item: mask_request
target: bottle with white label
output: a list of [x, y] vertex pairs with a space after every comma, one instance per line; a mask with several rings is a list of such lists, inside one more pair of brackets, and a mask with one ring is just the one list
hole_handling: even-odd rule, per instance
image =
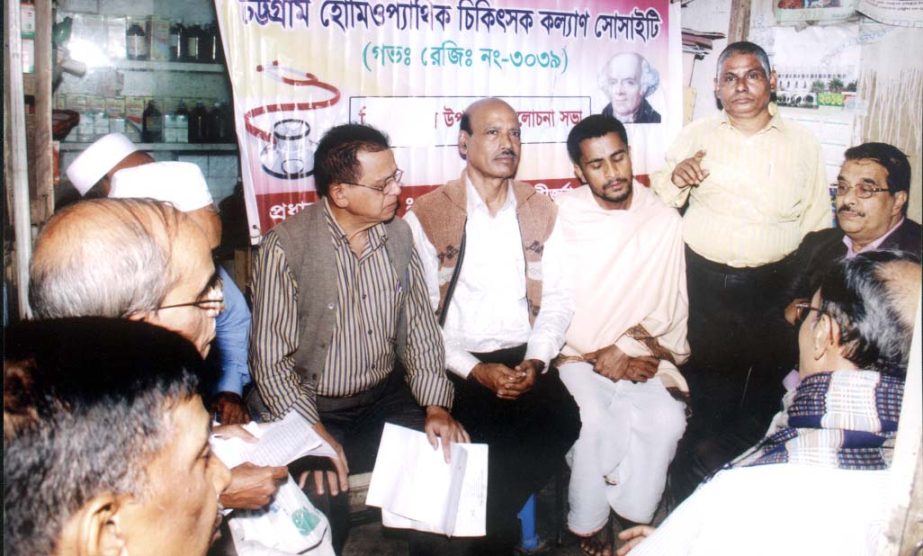
[[147, 60], [148, 56], [148, 48], [147, 36], [143, 27], [137, 23], [133, 23], [129, 27], [126, 33], [126, 55], [129, 60]]

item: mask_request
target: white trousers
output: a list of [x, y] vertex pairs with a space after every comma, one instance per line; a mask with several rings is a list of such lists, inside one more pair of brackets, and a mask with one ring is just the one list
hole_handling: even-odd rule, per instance
[[560, 377], [579, 405], [582, 428], [578, 439], [568, 455], [568, 462], [571, 466], [568, 525], [575, 534], [589, 535], [603, 527], [608, 520], [610, 507], [622, 518], [641, 523], [650, 523], [664, 490], [667, 470], [686, 425], [685, 404], [675, 399], [668, 393], [660, 380], [655, 378], [643, 383], [633, 383], [627, 380], [612, 381], [594, 372], [588, 362], [571, 362], [559, 367]]

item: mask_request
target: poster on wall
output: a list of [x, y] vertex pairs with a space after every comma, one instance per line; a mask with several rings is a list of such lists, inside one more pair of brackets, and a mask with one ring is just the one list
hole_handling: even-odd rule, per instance
[[857, 22], [827, 26], [813, 26], [800, 30], [788, 27], [777, 27], [773, 29], [773, 62], [777, 77], [777, 103], [781, 106], [816, 109], [826, 107], [849, 110], [855, 108], [860, 64], [860, 48], [857, 39], [859, 33]]
[[626, 122], [635, 174], [643, 176], [657, 169], [682, 120], [682, 78], [679, 6], [666, 0], [532, 1], [459, 0], [445, 4], [425, 1], [287, 0], [215, 0], [233, 93], [251, 240], [256, 244], [263, 233], [316, 200], [313, 182], [313, 152], [327, 128], [347, 122], [371, 124], [389, 135], [398, 166], [405, 171], [401, 214], [418, 196], [460, 175], [464, 163], [457, 151], [458, 125], [465, 107], [485, 95], [503, 98], [517, 111], [522, 131], [522, 155], [517, 177], [549, 195], [579, 186], [566, 151], [566, 137], [572, 126], [591, 113], [610, 113]]
[[859, 0], [858, 10], [864, 15], [879, 22], [891, 25], [923, 28], [923, 0]]

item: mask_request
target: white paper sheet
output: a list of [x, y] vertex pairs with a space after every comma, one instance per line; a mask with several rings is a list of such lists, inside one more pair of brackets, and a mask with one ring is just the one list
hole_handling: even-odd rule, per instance
[[442, 449], [434, 450], [423, 433], [388, 423], [385, 427], [366, 501], [368, 505], [382, 508], [383, 524], [391, 527], [408, 528], [453, 536], [481, 536], [485, 535], [486, 513], [487, 461], [488, 448], [486, 444], [453, 444], [451, 448], [451, 463], [445, 463]]

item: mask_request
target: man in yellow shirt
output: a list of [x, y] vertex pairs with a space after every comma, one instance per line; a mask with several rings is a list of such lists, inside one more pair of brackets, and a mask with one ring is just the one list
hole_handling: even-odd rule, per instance
[[[716, 115], [702, 118], [688, 125], [668, 152], [666, 166], [652, 177], [652, 189], [667, 203], [678, 208], [686, 206], [683, 219], [689, 302], [688, 338], [692, 355], [683, 373], [689, 380], [693, 412], [684, 444], [699, 455], [710, 455], [695, 462], [701, 476], [739, 451], [736, 446], [723, 450], [708, 441], [725, 432], [736, 430], [745, 447], [762, 435], [782, 394], [780, 381], [786, 370], [772, 368], [774, 339], [771, 322], [783, 325], [781, 318], [767, 318], [781, 293], [781, 259], [796, 249], [806, 233], [829, 227], [833, 218], [819, 142], [807, 129], [783, 119], [770, 99], [777, 82], [764, 49], [752, 43], [739, 41], [728, 46], [719, 57], [714, 91], [724, 110]], [[689, 467], [689, 462], [682, 462], [682, 448], [675, 468]]]

